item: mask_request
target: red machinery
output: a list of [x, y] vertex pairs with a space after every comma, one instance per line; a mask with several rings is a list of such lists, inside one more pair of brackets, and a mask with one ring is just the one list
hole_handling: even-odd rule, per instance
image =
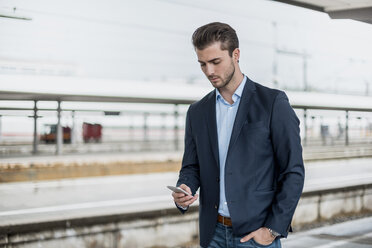
[[91, 141], [100, 142], [102, 137], [102, 125], [98, 124], [93, 124], [84, 122], [83, 125], [83, 139], [85, 143], [86, 143]]
[[[102, 125], [98, 124], [93, 124], [84, 122], [82, 127], [83, 131], [83, 139], [85, 143], [90, 142], [101, 142], [102, 136]], [[45, 124], [43, 128], [42, 134], [40, 136], [40, 141], [47, 143], [55, 143], [56, 141], [57, 125], [55, 124]], [[63, 142], [66, 143], [71, 143], [71, 135], [72, 137], [71, 128], [69, 127], [62, 127], [63, 133]]]
[[[44, 127], [43, 133], [44, 134], [40, 135], [40, 141], [42, 141], [46, 143], [55, 143], [56, 141], [57, 125], [55, 124], [45, 124]], [[63, 142], [66, 143], [71, 143], [71, 128], [69, 127], [62, 127], [63, 133]]]

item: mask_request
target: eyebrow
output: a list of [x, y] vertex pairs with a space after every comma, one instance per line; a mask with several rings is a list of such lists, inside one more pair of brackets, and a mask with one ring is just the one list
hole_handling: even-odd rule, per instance
[[[222, 58], [218, 57], [216, 58], [215, 58], [211, 60], [207, 61], [208, 62], [213, 62]], [[206, 62], [202, 61], [198, 60], [199, 63], [204, 63]]]

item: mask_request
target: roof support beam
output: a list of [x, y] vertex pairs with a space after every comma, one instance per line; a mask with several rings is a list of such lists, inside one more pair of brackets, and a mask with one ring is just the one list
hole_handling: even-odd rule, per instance
[[61, 101], [58, 101], [57, 115], [58, 121], [57, 120], [57, 125], [56, 146], [56, 154], [59, 155], [62, 153], [63, 136], [63, 132], [61, 124]]
[[326, 13], [333, 19], [350, 19], [367, 23], [372, 24], [372, 3], [365, 1], [365, 3], [356, 1], [352, 0], [338, 1], [329, 1], [307, 0], [272, 0], [275, 1], [280, 2], [296, 6], [314, 10]]
[[346, 10], [330, 11], [328, 12], [329, 16], [333, 19], [352, 19], [372, 24], [372, 7], [367, 7], [369, 8], [348, 9]]
[[33, 149], [32, 153], [35, 154], [39, 153], [38, 152], [38, 143], [37, 126], [37, 121], [38, 117], [37, 112], [38, 111], [37, 106], [37, 102], [35, 99], [34, 104], [34, 110], [33, 108], [34, 113], [33, 117], [34, 121], [34, 125], [33, 138]]

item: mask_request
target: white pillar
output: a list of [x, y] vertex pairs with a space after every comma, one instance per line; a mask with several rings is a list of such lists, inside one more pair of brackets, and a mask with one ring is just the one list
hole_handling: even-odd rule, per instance
[[308, 131], [307, 122], [307, 110], [305, 107], [304, 112], [304, 117], [303, 115], [304, 119], [304, 137], [303, 142], [304, 140], [304, 146], [308, 145], [307, 144], [307, 129]]
[[147, 112], [145, 112], [143, 116], [144, 116], [144, 124], [143, 129], [144, 137], [144, 141], [147, 141], [145, 142], [149, 141], [148, 132], [148, 121], [149, 113]]
[[2, 140], [2, 117], [0, 114], [0, 143]]
[[57, 116], [58, 119], [57, 124], [57, 129], [56, 150], [56, 154], [59, 155], [62, 153], [63, 136], [63, 132], [61, 124], [61, 101], [58, 101]]
[[179, 115], [178, 108], [178, 104], [175, 104], [174, 119], [175, 117], [174, 133], [175, 137], [173, 138], [175, 138], [174, 143], [175, 141], [175, 150], [178, 151], [179, 149], [179, 134], [178, 136], [179, 131], [178, 120]]
[[71, 137], [71, 144], [75, 144], [77, 139], [76, 130], [75, 112], [73, 109], [72, 114], [72, 122]]
[[345, 145], [348, 146], [349, 144], [349, 112], [350, 111], [346, 110], [346, 116], [345, 131]]
[[38, 144], [37, 127], [37, 117], [38, 119], [37, 113], [38, 109], [37, 108], [37, 102], [35, 99], [34, 104], [34, 114], [33, 116], [34, 120], [34, 124], [33, 141], [33, 149], [32, 153], [35, 154], [38, 152]]

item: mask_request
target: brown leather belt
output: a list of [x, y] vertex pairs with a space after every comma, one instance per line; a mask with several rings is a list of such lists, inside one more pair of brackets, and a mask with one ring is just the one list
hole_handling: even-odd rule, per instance
[[218, 216], [217, 221], [222, 224], [226, 226], [232, 227], [232, 223], [231, 218], [225, 217], [218, 214]]

